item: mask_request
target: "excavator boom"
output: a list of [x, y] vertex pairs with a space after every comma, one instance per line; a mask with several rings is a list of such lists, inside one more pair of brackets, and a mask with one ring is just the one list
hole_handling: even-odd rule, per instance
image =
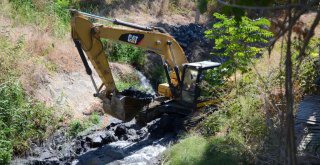
[[[103, 82], [106, 87], [107, 94], [112, 93], [115, 89], [115, 85], [112, 77], [112, 73], [109, 66], [107, 56], [103, 50], [103, 46], [101, 42], [101, 38], [109, 39], [109, 40], [127, 43], [153, 52], [161, 56], [162, 60], [168, 63], [172, 71], [177, 69], [178, 75], [181, 75], [178, 71], [182, 70], [182, 64], [188, 63], [185, 55], [183, 50], [175, 39], [170, 35], [165, 33], [161, 33], [156, 30], [151, 31], [150, 32], [151, 28], [144, 28], [140, 26], [132, 24], [128, 27], [133, 27], [137, 26], [140, 29], [146, 29], [145, 31], [141, 30], [134, 29], [126, 29], [115, 27], [100, 25], [96, 25], [91, 22], [87, 17], [83, 15], [79, 12], [73, 10], [72, 13], [73, 17], [71, 22], [72, 32], [72, 39], [81, 43], [83, 49], [94, 67], [98, 73]], [[124, 25], [123, 21], [116, 20], [117, 23], [122, 22]], [[173, 83], [177, 84], [176, 82]]]

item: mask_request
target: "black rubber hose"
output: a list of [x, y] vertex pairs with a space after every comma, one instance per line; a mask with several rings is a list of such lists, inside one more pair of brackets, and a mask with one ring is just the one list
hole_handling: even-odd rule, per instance
[[86, 70], [86, 72], [88, 75], [92, 75], [92, 71], [85, 56], [81, 46], [81, 44], [79, 40], [74, 40], [75, 45], [78, 51], [82, 61]]

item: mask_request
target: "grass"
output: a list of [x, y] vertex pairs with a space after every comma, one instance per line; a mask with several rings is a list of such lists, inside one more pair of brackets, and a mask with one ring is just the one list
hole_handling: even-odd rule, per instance
[[204, 160], [204, 156], [206, 151], [206, 147], [208, 144], [207, 140], [205, 138], [198, 136], [192, 136], [190, 137], [182, 140], [177, 144], [172, 147], [167, 155], [169, 156], [169, 161], [165, 164], [172, 165], [178, 165], [182, 164], [187, 165], [198, 164], [202, 161]]
[[74, 137], [78, 135], [78, 134], [95, 125], [99, 125], [100, 123], [100, 117], [97, 113], [93, 113], [89, 118], [81, 119], [82, 120], [76, 119], [70, 122], [68, 133], [70, 137]]
[[[280, 72], [284, 65], [283, 59], [280, 59], [280, 47], [278, 43], [269, 58], [267, 54], [256, 62], [256, 71], [254, 68], [245, 74], [237, 75], [237, 82], [231, 80], [222, 86], [225, 88], [221, 97], [222, 102], [219, 105], [219, 110], [208, 116], [205, 121], [196, 127], [193, 131], [202, 134], [197, 136], [192, 136], [182, 140], [171, 148], [166, 155], [166, 164], [174, 165], [187, 164], [255, 164], [260, 160], [256, 157], [267, 157], [274, 154], [278, 154], [278, 143], [279, 135], [277, 131], [279, 130], [279, 124], [278, 115], [268, 101], [273, 99], [278, 103], [277, 97], [272, 94], [268, 95], [267, 91], [273, 92], [274, 89], [280, 88], [279, 79], [283, 78], [284, 71]], [[318, 92], [315, 85], [315, 80], [318, 74], [314, 63], [318, 57], [312, 56], [317, 52], [312, 50], [312, 44], [309, 52], [309, 56], [302, 62], [295, 86], [296, 95]], [[293, 64], [297, 64], [296, 59]], [[280, 69], [280, 62], [282, 65]], [[299, 99], [294, 100], [299, 101]]]
[[254, 157], [261, 149], [268, 132], [266, 122], [265, 124], [266, 118], [263, 107], [264, 102], [261, 96], [261, 85], [257, 75], [252, 71], [238, 77], [237, 82], [226, 82], [222, 87], [220, 96], [219, 111], [216, 111], [210, 115], [192, 131], [202, 135], [188, 137], [172, 147], [169, 152], [167, 158], [167, 164], [173, 165], [192, 164], [246, 164], [254, 163]]
[[29, 24], [38, 26], [42, 30], [50, 30], [52, 35], [60, 38], [64, 37], [66, 33], [70, 31], [70, 27], [69, 23], [70, 17], [69, 11], [67, 10], [71, 4], [68, 0], [49, 1], [41, 0], [11, 0], [10, 2], [11, 8], [9, 16], [15, 21], [15, 24], [21, 25], [25, 25]]
[[9, 164], [13, 155], [18, 155], [23, 154], [29, 150], [31, 142], [38, 143], [46, 139], [56, 128], [58, 124], [59, 118], [55, 109], [51, 107], [47, 107], [42, 103], [32, 99], [26, 95], [19, 80], [19, 78], [23, 72], [20, 64], [33, 58], [33, 57], [25, 51], [25, 42], [23, 37], [19, 38], [15, 44], [7, 38], [0, 35], [0, 68], [1, 72], [0, 79], [0, 164]]
[[243, 146], [235, 141], [228, 137], [226, 138], [220, 137], [210, 138], [206, 138], [196, 135], [191, 136], [186, 138], [182, 140], [171, 148], [169, 150], [165, 155], [166, 156], [165, 163], [167, 165], [204, 165], [223, 164], [227, 165], [240, 164], [242, 163], [245, 164], [249, 163], [245, 159], [246, 155], [245, 150], [242, 150]]
[[54, 114], [54, 109], [46, 107], [44, 104], [30, 99], [25, 95], [23, 90], [20, 84], [17, 80], [13, 80], [0, 84], [0, 157], [0, 164], [7, 164], [10, 159], [12, 154], [21, 154], [27, 151], [30, 147], [30, 142], [42, 141], [54, 130], [58, 122], [58, 118]]

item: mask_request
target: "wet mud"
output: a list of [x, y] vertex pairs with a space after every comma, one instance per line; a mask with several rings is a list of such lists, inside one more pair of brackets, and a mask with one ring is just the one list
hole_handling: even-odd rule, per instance
[[162, 154], [166, 149], [168, 145], [177, 141], [180, 134], [183, 133], [183, 120], [180, 116], [164, 114], [162, 117], [154, 120], [143, 127], [135, 123], [135, 120], [125, 123], [119, 121], [115, 119], [105, 128], [101, 130], [94, 129], [90, 131], [82, 133], [77, 137], [70, 139], [67, 134], [67, 131], [62, 129], [57, 131], [47, 142], [39, 146], [34, 145], [29, 157], [23, 158], [17, 158], [11, 163], [13, 164], [44, 165], [85, 165], [120, 164], [159, 164], [160, 159]]

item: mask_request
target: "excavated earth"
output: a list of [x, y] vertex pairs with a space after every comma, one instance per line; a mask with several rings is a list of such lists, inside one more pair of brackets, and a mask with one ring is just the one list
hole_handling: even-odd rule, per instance
[[61, 129], [54, 134], [46, 143], [41, 146], [34, 145], [29, 157], [22, 159], [15, 159], [12, 164], [48, 165], [60, 165], [64, 164], [71, 165], [89, 165], [112, 164], [159, 164], [160, 156], [165, 150], [168, 145], [176, 141], [179, 134], [183, 133], [183, 118], [176, 115], [163, 115], [162, 117], [152, 121], [143, 127], [136, 124], [134, 120], [130, 122], [124, 123], [112, 118], [110, 123], [105, 129], [94, 129], [82, 133], [75, 138], [70, 139], [67, 134], [65, 129]]

